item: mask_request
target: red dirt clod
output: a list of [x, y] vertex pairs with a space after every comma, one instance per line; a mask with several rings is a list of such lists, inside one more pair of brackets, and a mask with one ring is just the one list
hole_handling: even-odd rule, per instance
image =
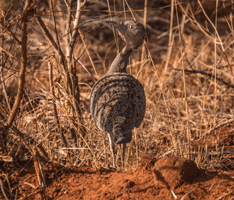
[[157, 161], [153, 169], [155, 179], [155, 183], [156, 187], [160, 185], [162, 185], [168, 188], [169, 189], [174, 189], [178, 187], [184, 183], [191, 183], [198, 174], [199, 171], [194, 161], [186, 159], [187, 158], [177, 157], [166, 157], [168, 158], [163, 158]]
[[132, 188], [135, 184], [136, 183], [130, 180], [126, 179], [127, 180], [124, 180], [122, 185], [124, 185], [121, 187], [126, 188]]

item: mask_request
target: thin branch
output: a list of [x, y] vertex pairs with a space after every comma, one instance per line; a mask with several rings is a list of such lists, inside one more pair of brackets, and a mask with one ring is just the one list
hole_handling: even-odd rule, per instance
[[[9, 98], [8, 97], [6, 88], [5, 84], [5, 80], [3, 74], [3, 69], [5, 68], [6, 56], [6, 52], [2, 49], [0, 49], [1, 57], [1, 63], [2, 65], [0, 75], [1, 76], [0, 79], [2, 83], [3, 91], [5, 97], [9, 112], [11, 111], [11, 107], [9, 102]], [[4, 37], [1, 37], [1, 45], [4, 45]], [[1, 21], [0, 19], [1, 24], [5, 24], [4, 23], [5, 21], [3, 17]], [[1, 27], [2, 31], [3, 29], [3, 25]]]
[[47, 188], [45, 178], [42, 167], [41, 166], [40, 157], [39, 157], [37, 152], [33, 150], [34, 156], [34, 166], [35, 170], [38, 180], [40, 187], [42, 190], [42, 199], [48, 199], [46, 194], [46, 190]]
[[22, 41], [19, 40], [16, 36], [9, 28], [9, 26], [5, 26], [2, 22], [0, 19], [0, 23], [5, 29], [5, 31], [6, 29], [13, 38], [19, 45], [22, 45]]
[[35, 16], [41, 28], [44, 35], [51, 44], [53, 47], [58, 56], [61, 58], [61, 62], [64, 62], [65, 61], [65, 57], [61, 49], [57, 44], [48, 30], [46, 26], [40, 16]]
[[[13, 122], [20, 104], [21, 100], [23, 96], [23, 91], [25, 80], [25, 74], [27, 63], [27, 41], [28, 37], [27, 32], [27, 22], [28, 10], [24, 11], [23, 10], [22, 25], [22, 37], [21, 56], [21, 67], [19, 75], [19, 79], [17, 95], [11, 112], [6, 123], [5, 124], [6, 129], [7, 129], [11, 126]], [[27, 0], [26, 3], [26, 5], [31, 5], [31, 0]], [[27, 8], [29, 8], [28, 6]]]
[[75, 43], [75, 41], [78, 35], [78, 29], [80, 22], [81, 14], [81, 10], [85, 7], [87, 0], [86, 0], [82, 3], [81, 4], [81, 0], [77, 0], [77, 6], [75, 19], [74, 24], [74, 29], [72, 33], [72, 37], [70, 43], [70, 44], [72, 51]]
[[[55, 121], [57, 125], [60, 132], [61, 136], [63, 142], [66, 147], [68, 146], [66, 139], [62, 131], [58, 115], [57, 108], [56, 104], [52, 98], [52, 102], [54, 113], [54, 115]], [[54, 88], [53, 83], [53, 67], [51, 63], [50, 62], [48, 63], [49, 73], [50, 77], [49, 75], [50, 89], [50, 91], [53, 97], [54, 96], [55, 96]]]
[[70, 44], [72, 32], [71, 34], [71, 13], [72, 1], [70, 0], [66, 3], [67, 7], [67, 10], [68, 14], [67, 21], [66, 34], [67, 40], [67, 44]]
[[206, 136], [210, 134], [214, 131], [217, 130], [217, 129], [222, 127], [226, 125], [234, 122], [234, 119], [231, 119], [222, 123], [218, 124], [214, 127], [208, 131], [197, 140], [195, 141], [199, 141], [203, 138], [205, 137], [203, 136]]
[[[86, 4], [86, 0], [82, 3], [81, 4], [81, 0], [77, 0], [77, 6], [73, 29], [71, 33], [71, 38], [69, 33], [67, 36], [66, 52], [67, 60], [67, 67], [69, 70], [71, 77], [70, 76], [71, 81], [71, 85], [70, 86], [69, 91], [73, 98], [72, 97], [72, 102], [77, 118], [80, 131], [81, 130], [83, 138], [85, 136], [86, 132], [83, 121], [81, 116], [80, 101], [80, 94], [78, 82], [78, 78], [76, 74], [76, 68], [73, 60], [73, 64], [72, 61], [75, 41], [79, 33], [78, 27], [79, 29], [81, 15], [81, 11], [85, 5]], [[71, 6], [71, 1], [68, 8], [69, 13], [68, 14], [68, 22], [71, 23], [71, 10], [69, 6]], [[67, 33], [70, 32], [70, 28], [71, 26], [69, 23], [67, 26]]]
[[7, 196], [4, 189], [2, 178], [0, 176], [0, 186], [2, 193], [5, 198], [5, 200], [8, 200]]
[[64, 69], [66, 78], [67, 84], [68, 89], [71, 90], [72, 86], [71, 79], [69, 75], [69, 72], [67, 66], [67, 62], [66, 58], [63, 53], [61, 49], [57, 44], [53, 38], [45, 25], [40, 16], [36, 16], [36, 18], [38, 22], [41, 27], [43, 33], [47, 39], [51, 44], [53, 47], [55, 52], [56, 52], [60, 59], [60, 63], [61, 63]]
[[[2, 83], [3, 88], [3, 92], [6, 100], [6, 103], [8, 107], [9, 112], [11, 112], [11, 108], [9, 100], [7, 93], [6, 86], [5, 85], [5, 81], [3, 75], [3, 70], [1, 70], [1, 72], [0, 77], [1, 75], [0, 79]], [[1, 64], [4, 66], [4, 63]], [[3, 59], [2, 60], [3, 62]]]
[[55, 32], [57, 43], [59, 49], [61, 49], [60, 43], [58, 35], [57, 26], [56, 25], [56, 21], [54, 13], [54, 5], [52, 0], [50, 0], [50, 1], [52, 12], [53, 19]]
[[[205, 75], [211, 78], [215, 76], [213, 73], [202, 70], [191, 70], [185, 69], [184, 71], [187, 73], [198, 73], [204, 75]], [[234, 85], [225, 81], [224, 79], [217, 77], [216, 78], [217, 80], [221, 82], [225, 85], [229, 87], [234, 88]]]

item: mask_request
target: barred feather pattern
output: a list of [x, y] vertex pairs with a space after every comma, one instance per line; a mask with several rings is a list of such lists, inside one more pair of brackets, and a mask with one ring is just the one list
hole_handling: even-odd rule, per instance
[[126, 73], [115, 73], [113, 74], [107, 75], [102, 78], [96, 82], [92, 89], [90, 99], [90, 111], [95, 123], [100, 130], [108, 132], [111, 136], [115, 144], [129, 143], [132, 138], [132, 131], [135, 127], [139, 127], [144, 117], [146, 106], [146, 100], [144, 91], [143, 87], [139, 81], [132, 76]]

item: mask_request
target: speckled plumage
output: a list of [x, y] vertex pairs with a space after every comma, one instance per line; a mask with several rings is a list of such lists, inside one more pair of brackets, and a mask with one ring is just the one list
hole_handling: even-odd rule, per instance
[[144, 117], [145, 111], [145, 97], [144, 90], [140, 82], [132, 76], [128, 74], [124, 73], [117, 73], [105, 76], [102, 78], [95, 84], [91, 93], [90, 101], [90, 105], [91, 113], [96, 124], [99, 129], [113, 135], [114, 141], [116, 144], [129, 143], [132, 137], [132, 131], [135, 127], [139, 127]]
[[[132, 136], [132, 131], [135, 127], [139, 127], [144, 117], [146, 105], [145, 93], [143, 87], [140, 82], [131, 75], [127, 74], [126, 69], [128, 59], [133, 49], [138, 48], [142, 43], [145, 37], [145, 29], [141, 24], [132, 20], [126, 20], [120, 23], [110, 22], [111, 26], [112, 25], [119, 31], [120, 35], [126, 43], [125, 47], [115, 59], [106, 75], [97, 81], [92, 88], [90, 99], [90, 108], [91, 114], [95, 123], [100, 130], [105, 131], [109, 134], [110, 144], [113, 155], [114, 144], [124, 144], [123, 155], [123, 161], [126, 144], [127, 143], [131, 142]], [[133, 39], [130, 33], [126, 32], [129, 26], [139, 28], [139, 30], [133, 30]], [[113, 159], [113, 165], [115, 168], [115, 162]], [[128, 43], [129, 40], [132, 43]]]

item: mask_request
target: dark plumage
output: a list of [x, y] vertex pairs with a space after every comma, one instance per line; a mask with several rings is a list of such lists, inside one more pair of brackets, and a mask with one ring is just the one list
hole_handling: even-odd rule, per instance
[[91, 114], [95, 123], [99, 129], [108, 133], [110, 143], [110, 147], [113, 157], [113, 167], [115, 168], [114, 148], [115, 144], [122, 144], [122, 158], [124, 162], [126, 143], [131, 142], [132, 136], [132, 131], [135, 127], [139, 127], [144, 117], [146, 105], [146, 101], [143, 87], [140, 82], [131, 75], [127, 74], [126, 70], [128, 59], [132, 51], [141, 45], [146, 36], [146, 31], [141, 23], [131, 20], [126, 20], [119, 23], [109, 21], [105, 23], [108, 23], [118, 30], [119, 34], [126, 44], [126, 45], [113, 61], [109, 70], [106, 75], [95, 83], [92, 89], [90, 99], [90, 108]]

